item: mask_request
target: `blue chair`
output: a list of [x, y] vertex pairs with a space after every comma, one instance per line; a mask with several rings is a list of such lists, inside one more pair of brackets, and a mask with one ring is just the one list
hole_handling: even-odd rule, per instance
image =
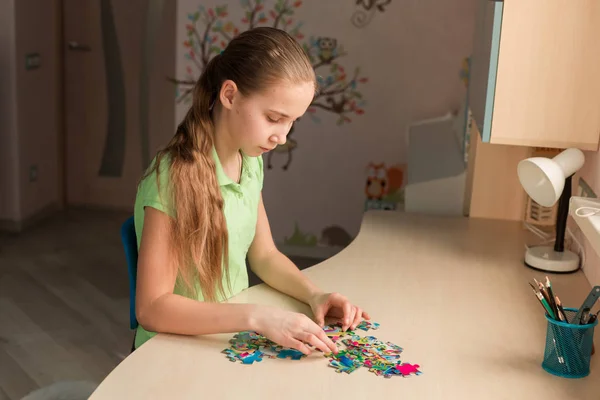
[[[130, 310], [130, 328], [133, 330], [137, 328], [138, 322], [135, 313], [135, 302], [136, 288], [137, 266], [138, 257], [137, 244], [137, 239], [135, 231], [134, 217], [132, 216], [124, 222], [121, 228], [121, 238], [125, 253], [128, 268], [129, 286]], [[132, 352], [134, 348], [132, 345]], [[134, 343], [135, 341], [135, 335], [134, 337]]]

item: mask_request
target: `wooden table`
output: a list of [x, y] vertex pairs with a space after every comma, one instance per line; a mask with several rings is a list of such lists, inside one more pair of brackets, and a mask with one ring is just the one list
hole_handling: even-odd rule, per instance
[[[545, 275], [523, 266], [525, 232], [519, 223], [449, 217], [434, 217], [385, 211], [366, 212], [358, 238], [337, 256], [304, 271], [325, 290], [341, 292], [366, 309], [381, 328], [369, 333], [403, 347], [402, 361], [420, 365], [423, 375], [406, 378], [396, 377], [384, 379], [363, 368], [349, 375], [336, 373], [322, 354], [314, 354], [300, 361], [269, 359], [250, 365], [229, 362], [221, 351], [227, 347], [231, 334], [195, 337], [159, 334], [128, 357], [102, 382], [91, 399], [195, 399], [206, 398], [229, 399], [325, 399], [334, 397], [344, 399], [600, 399], [600, 353], [592, 357], [591, 374], [583, 379], [564, 379], [548, 374], [541, 367], [545, 342], [546, 319], [527, 282]], [[566, 306], [579, 306], [591, 288], [582, 272], [569, 275], [551, 275], [554, 287]], [[305, 313], [309, 309], [262, 284], [251, 288], [230, 301], [276, 305]], [[596, 335], [596, 349], [600, 348]]]

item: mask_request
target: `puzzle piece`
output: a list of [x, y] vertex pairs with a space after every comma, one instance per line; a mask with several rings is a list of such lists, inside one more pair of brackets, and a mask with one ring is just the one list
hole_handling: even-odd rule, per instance
[[293, 349], [282, 349], [277, 356], [279, 358], [285, 358], [289, 357], [293, 360], [299, 360], [307, 355], [297, 350]]
[[277, 358], [278, 354], [279, 354], [280, 350], [277, 349], [277, 346], [262, 346], [258, 349], [268, 358]]
[[400, 365], [396, 365], [396, 369], [403, 377], [408, 376], [411, 374], [418, 375], [422, 374], [421, 373], [418, 369], [420, 367], [417, 363], [413, 365], [408, 363], [405, 363]]
[[334, 359], [333, 359], [329, 361], [329, 366], [335, 368], [337, 373], [346, 373], [350, 374], [356, 370], [360, 367], [360, 364], [356, 364], [346, 365], [339, 361]]
[[258, 351], [252, 352], [254, 353], [249, 353], [244, 357], [242, 359], [242, 363], [245, 364], [252, 364], [256, 361], [257, 362], [261, 362], [262, 360], [262, 355], [263, 353], [257, 350]]
[[356, 329], [360, 329], [364, 331], [368, 331], [370, 329], [377, 330], [380, 326], [380, 324], [375, 322], [371, 322], [366, 320], [364, 320], [359, 323], [359, 324], [356, 328]]
[[342, 337], [346, 336], [348, 333], [348, 331], [344, 332], [342, 329], [341, 325], [337, 324], [339, 325], [329, 325], [324, 327], [324, 331], [327, 336], [335, 343]]

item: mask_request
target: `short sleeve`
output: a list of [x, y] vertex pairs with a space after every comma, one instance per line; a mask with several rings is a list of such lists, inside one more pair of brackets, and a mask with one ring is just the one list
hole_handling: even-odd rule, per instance
[[[174, 218], [174, 212], [172, 204], [172, 193], [170, 188], [169, 165], [165, 157], [160, 164], [158, 174], [159, 178], [157, 181], [157, 171], [154, 171], [145, 177], [140, 184], [136, 200], [136, 208], [142, 210], [148, 206], [152, 207], [167, 214]], [[155, 163], [153, 161], [151, 168], [153, 168]]]

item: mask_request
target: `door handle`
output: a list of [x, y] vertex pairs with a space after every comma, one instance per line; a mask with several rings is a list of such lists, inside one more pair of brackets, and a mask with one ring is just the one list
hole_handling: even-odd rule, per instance
[[91, 51], [91, 48], [87, 45], [81, 44], [75, 41], [71, 41], [69, 42], [68, 43], [68, 48], [73, 51], [79, 51], [86, 52]]

